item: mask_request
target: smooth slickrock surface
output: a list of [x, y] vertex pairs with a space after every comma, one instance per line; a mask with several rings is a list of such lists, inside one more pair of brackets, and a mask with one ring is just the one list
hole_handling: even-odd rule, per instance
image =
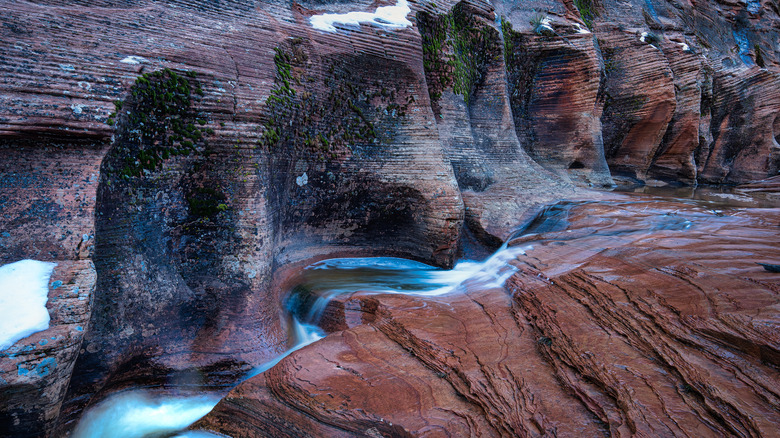
[[[96, 288], [85, 306], [83, 343], [63, 357], [44, 405], [25, 403], [27, 395], [0, 381], [8, 409], [0, 407], [0, 418], [16, 418], [13, 431], [31, 436], [67, 434], [82, 413], [109, 393], [136, 385], [202, 385], [227, 389], [251, 368], [276, 356], [288, 347], [281, 299], [294, 268], [328, 256], [397, 255], [446, 267], [478, 242], [497, 247], [531, 210], [577, 192], [576, 185], [611, 185], [614, 176], [661, 183], [743, 183], [775, 176], [780, 168], [780, 33], [780, 12], [775, 2], [647, 0], [580, 2], [546, 0], [409, 1], [411, 26], [346, 25], [329, 34], [312, 28], [310, 16], [325, 13], [369, 12], [395, 2], [126, 0], [0, 0], [0, 263], [27, 258], [83, 267], [82, 277], [96, 271]], [[160, 153], [159, 162], [148, 157], [178, 141], [154, 132], [137, 117], [152, 114], [150, 100], [171, 102], [176, 94], [188, 94], [187, 104], [175, 108], [194, 143], [191, 155]], [[144, 82], [173, 72], [190, 85], [144, 97]], [[16, 362], [3, 356], [0, 367], [11, 369]], [[550, 32], [533, 25], [548, 19]]]
[[335, 301], [323, 324], [339, 331], [289, 356], [276, 367], [236, 388], [195, 427], [222, 431], [234, 437], [265, 436], [294, 436], [304, 430], [327, 436], [538, 436], [546, 433], [559, 436], [773, 436], [780, 417], [778, 407], [780, 380], [779, 294], [777, 274], [766, 271], [755, 262], [780, 263], [779, 209], [709, 209], [690, 204], [626, 196], [607, 202], [576, 202], [565, 204], [549, 219], [569, 222], [557, 231], [524, 236], [511, 243], [529, 248], [513, 263], [519, 270], [502, 290], [467, 283], [460, 293], [435, 298], [357, 294]]

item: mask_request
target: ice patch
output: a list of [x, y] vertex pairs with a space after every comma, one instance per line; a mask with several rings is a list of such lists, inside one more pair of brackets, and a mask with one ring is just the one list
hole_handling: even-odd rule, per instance
[[85, 105], [79, 104], [72, 104], [70, 107], [75, 115], [79, 115], [82, 114], [83, 110], [83, 109]]
[[140, 64], [147, 61], [146, 60], [146, 59], [142, 57], [138, 56], [128, 56], [118, 62], [134, 65]]
[[646, 37], [648, 36], [648, 32], [642, 32], [640, 37], [640, 41], [644, 43], [645, 41], [646, 43]]
[[56, 264], [31, 260], [23, 260], [0, 267], [0, 351], [4, 350], [11, 346], [18, 341], [32, 334], [49, 328], [49, 314], [46, 308], [49, 290], [48, 285], [50, 277]]
[[117, 394], [108, 398], [86, 413], [74, 431], [72, 438], [99, 438], [103, 437], [126, 438], [140, 438], [148, 436], [165, 436], [182, 430], [210, 412], [219, 401], [219, 397], [207, 395], [184, 397], [154, 397], [149, 391], [136, 390]]
[[374, 13], [366, 12], [351, 12], [344, 14], [329, 13], [312, 16], [310, 21], [313, 28], [327, 32], [334, 32], [338, 29], [334, 26], [335, 23], [358, 26], [362, 23], [368, 23], [384, 27], [390, 29], [404, 28], [413, 25], [406, 17], [411, 11], [407, 0], [398, 0], [395, 6], [378, 7]]
[[305, 186], [308, 182], [308, 177], [306, 172], [305, 171], [302, 175], [296, 178], [296, 184], [301, 187]]
[[590, 34], [591, 32], [587, 29], [583, 28], [579, 23], [575, 23], [574, 25], [577, 32], [577, 33], [584, 34]]
[[681, 47], [684, 52], [689, 52], [690, 50], [690, 48], [688, 44], [684, 43], [678, 43]]
[[539, 26], [541, 28], [545, 28], [549, 30], [549, 31], [553, 31], [553, 29], [551, 25], [552, 21], [549, 17], [545, 17], [540, 21]]

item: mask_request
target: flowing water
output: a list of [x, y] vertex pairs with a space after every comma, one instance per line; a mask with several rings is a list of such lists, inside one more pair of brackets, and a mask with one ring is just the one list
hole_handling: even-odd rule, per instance
[[[106, 437], [129, 438], [138, 438], [164, 436], [182, 430], [209, 412], [218, 402], [220, 398], [215, 395], [199, 395], [177, 396], [163, 395], [147, 390], [130, 390], [110, 396], [85, 414], [74, 431], [72, 438], [101, 438]], [[194, 438], [198, 436], [205, 437], [209, 435], [185, 435]]]
[[366, 293], [385, 293], [427, 296], [436, 296], [454, 292], [461, 284], [477, 282], [485, 287], [501, 287], [504, 283], [517, 269], [508, 263], [530, 247], [509, 247], [505, 245], [485, 261], [460, 261], [449, 271], [411, 260], [387, 257], [353, 258], [327, 259], [307, 267], [302, 271], [299, 284], [293, 291], [287, 302], [288, 310], [299, 318], [311, 324], [316, 324], [328, 302], [336, 296], [360, 291]]
[[[314, 297], [314, 303], [303, 318], [305, 324], [293, 313], [291, 319], [294, 346], [272, 360], [256, 367], [244, 377], [251, 377], [269, 369], [291, 353], [324, 337], [324, 333], [315, 324], [328, 301], [339, 294], [360, 291], [379, 293], [398, 293], [428, 296], [435, 296], [452, 292], [465, 282], [478, 282], [487, 287], [500, 287], [516, 270], [508, 261], [525, 252], [528, 247], [509, 247], [505, 245], [484, 262], [462, 261], [449, 271], [410, 260], [385, 257], [323, 260], [304, 269], [297, 290], [306, 290], [310, 294], [293, 293], [287, 303], [290, 309], [303, 296]], [[73, 434], [73, 438], [149, 438], [163, 436], [199, 438], [217, 435], [186, 431], [175, 435], [208, 413], [220, 401], [217, 395], [174, 396], [146, 389], [126, 391], [110, 396], [85, 414]]]
[[[404, 294], [433, 297], [456, 292], [463, 286], [489, 288], [502, 286], [517, 269], [509, 262], [533, 248], [535, 242], [554, 240], [564, 242], [587, 236], [610, 236], [629, 233], [646, 233], [670, 230], [687, 230], [697, 223], [731, 208], [760, 207], [743, 195], [724, 192], [690, 191], [684, 193], [674, 192], [676, 207], [683, 206], [683, 210], [670, 208], [669, 200], [642, 195], [632, 195], [617, 204], [626, 208], [612, 216], [608, 214], [578, 218], [578, 226], [573, 230], [568, 226], [572, 208], [596, 201], [562, 202], [546, 207], [535, 218], [520, 226], [511, 238], [496, 252], [484, 261], [461, 260], [450, 270], [439, 269], [416, 261], [388, 257], [328, 259], [302, 269], [297, 285], [290, 293], [285, 303], [290, 314], [292, 347], [274, 359], [256, 367], [244, 377], [248, 378], [270, 369], [289, 354], [326, 336], [316, 325], [328, 302], [339, 294], [360, 293]], [[148, 390], [131, 390], [111, 396], [86, 413], [74, 433], [75, 438], [115, 437], [120, 438], [148, 438], [161, 436], [203, 438], [217, 436], [203, 432], [180, 432], [211, 410], [220, 398], [215, 395], [190, 395], [172, 396]], [[669, 194], [669, 190], [653, 189], [652, 194]], [[642, 211], [630, 205], [642, 202]]]

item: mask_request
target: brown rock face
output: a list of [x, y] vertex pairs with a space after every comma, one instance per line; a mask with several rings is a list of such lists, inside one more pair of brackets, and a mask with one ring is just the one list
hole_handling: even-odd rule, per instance
[[[604, 63], [604, 110], [602, 119], [606, 157], [612, 171], [642, 180], [652, 179], [706, 183], [738, 183], [776, 175], [779, 166], [777, 132], [770, 132], [780, 105], [777, 49], [773, 47], [779, 17], [776, 6], [757, 3], [738, 5], [727, 2], [638, 2], [607, 2], [593, 7], [599, 14], [594, 20], [594, 32], [599, 41]], [[765, 53], [773, 53], [775, 57], [767, 61]]]
[[[188, 0], [0, 1], [0, 264], [28, 258], [59, 263], [65, 279], [97, 278], [90, 299], [76, 305], [84, 335], [71, 333], [66, 343], [20, 357], [0, 356], [3, 373], [25, 363], [57, 358], [57, 372], [38, 378], [4, 378], [0, 419], [30, 436], [65, 435], [84, 409], [111, 392], [135, 385], [193, 385], [228, 388], [245, 372], [289, 347], [281, 302], [291, 273], [314, 260], [335, 256], [394, 255], [447, 267], [475, 241], [498, 247], [531, 210], [575, 193], [575, 185], [611, 185], [611, 172], [636, 179], [691, 183], [741, 183], [775, 176], [780, 168], [780, 81], [778, 9], [772, 2], [580, 1], [534, 0], [522, 3], [478, 0], [410, 3], [410, 26], [340, 25], [336, 33], [313, 29], [311, 15], [373, 9], [391, 2], [265, 1], [192, 2]], [[443, 415], [435, 428], [503, 432], [532, 421], [525, 401], [500, 401], [521, 411], [509, 417], [470, 396], [457, 408], [468, 420], [436, 411], [439, 394], [425, 398], [426, 413], [417, 413], [416, 431], [432, 416]], [[361, 429], [400, 434], [399, 429], [362, 418]], [[380, 344], [394, 335], [377, 322], [372, 335]], [[29, 398], [43, 387], [48, 388], [40, 403]], [[382, 304], [376, 315], [386, 315], [393, 306]]]
[[502, 25], [510, 97], [516, 130], [519, 138], [534, 160], [559, 174], [566, 175], [581, 183], [599, 186], [611, 186], [612, 182], [605, 159], [600, 116], [603, 107], [598, 100], [601, 80], [601, 69], [598, 52], [593, 35], [578, 23], [567, 22], [553, 25], [558, 37], [515, 31], [512, 24], [524, 23], [527, 14], [507, 8]]
[[506, 66], [500, 32], [493, 20], [496, 16], [491, 5], [481, 2], [459, 2], [444, 14], [437, 9], [420, 11], [417, 15], [422, 40], [423, 64], [431, 107], [435, 116], [440, 141], [450, 162], [463, 197], [466, 224], [479, 238], [498, 245], [509, 236], [519, 214], [555, 196], [572, 192], [572, 187], [534, 162], [522, 146], [515, 129]]
[[602, 120], [604, 127], [605, 154], [613, 171], [629, 175], [641, 180], [646, 180], [646, 172], [657, 152], [676, 107], [672, 72], [663, 53], [653, 45], [640, 41], [636, 34], [613, 27], [607, 28], [599, 27], [598, 34], [605, 61], [606, 85], [604, 91], [605, 100]]
[[458, 293], [432, 298], [397, 295], [357, 295], [337, 300], [325, 315], [341, 321], [323, 321], [339, 331], [285, 358], [279, 365], [235, 388], [196, 428], [216, 430], [234, 437], [319, 435], [332, 436], [535, 436], [548, 433], [564, 436], [636, 435], [649, 436], [772, 436], [780, 419], [778, 404], [780, 340], [777, 335], [777, 278], [755, 262], [777, 263], [779, 209], [715, 210], [649, 198], [623, 197], [607, 202], [571, 202], [552, 209], [547, 220], [567, 225], [556, 230], [517, 238], [512, 244], [527, 250], [512, 263], [518, 270], [503, 289], [468, 282]]

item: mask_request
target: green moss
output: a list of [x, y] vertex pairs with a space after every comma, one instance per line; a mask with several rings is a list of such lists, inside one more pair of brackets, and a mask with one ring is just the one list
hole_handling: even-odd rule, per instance
[[[275, 84], [266, 102], [265, 121], [262, 134], [258, 143], [272, 151], [284, 150], [311, 153], [320, 161], [328, 161], [337, 156], [336, 152], [340, 149], [350, 148], [356, 143], [373, 144], [382, 142], [375, 122], [386, 114], [403, 115], [407, 106], [394, 104], [396, 90], [389, 90], [379, 84], [365, 84], [365, 80], [341, 62], [324, 63], [322, 72], [310, 72], [303, 39], [292, 39], [284, 46], [275, 49], [274, 62], [276, 70]], [[387, 106], [381, 104], [390, 102]]]
[[610, 75], [618, 70], [619, 64], [617, 60], [616, 53], [615, 49], [605, 47], [602, 41], [599, 41], [599, 46], [601, 47], [602, 57], [604, 65], [604, 70], [606, 75]]
[[[175, 71], [167, 69], [145, 74], [137, 78], [126, 101], [115, 101], [117, 112], [126, 108], [119, 116], [119, 140], [118, 147], [123, 158], [122, 168], [118, 171], [125, 177], [141, 177], [145, 171], [153, 172], [161, 168], [163, 162], [172, 156], [187, 155], [203, 143], [203, 135], [201, 130], [193, 125], [196, 115], [191, 108], [193, 98], [191, 94], [192, 86], [189, 80]], [[110, 125], [115, 125], [117, 115], [112, 113], [106, 122]], [[200, 118], [199, 123], [204, 126], [205, 120]], [[194, 77], [189, 71], [186, 76]]]
[[508, 67], [516, 61], [516, 40], [520, 35], [519, 33], [514, 31], [512, 25], [505, 17], [501, 17], [501, 27], [503, 42], [504, 57], [505, 63]]
[[578, 10], [583, 21], [587, 27], [591, 30], [593, 29], [593, 21], [598, 15], [597, 11], [594, 6], [592, 0], [574, 0], [574, 5]]
[[495, 54], [495, 48], [498, 38], [493, 28], [478, 22], [464, 2], [455, 5], [450, 15], [451, 36], [454, 51], [451, 62], [454, 67], [453, 76], [454, 76], [453, 91], [457, 94], [462, 94], [467, 105], [476, 86], [481, 81], [484, 75], [486, 66]]
[[201, 219], [211, 218], [221, 212], [228, 210], [227, 204], [225, 203], [226, 197], [222, 190], [218, 187], [197, 187], [187, 194], [187, 198], [190, 214]]
[[754, 45], [755, 58], [755, 62], [759, 67], [764, 68], [765, 68], [765, 63], [760, 46], [757, 44]]
[[503, 42], [504, 56], [505, 60], [509, 59], [513, 55], [515, 46], [514, 41], [514, 32], [512, 24], [506, 19], [503, 15], [501, 18], [501, 27]]
[[449, 14], [432, 14], [422, 11], [417, 14], [418, 25], [422, 36], [423, 62], [431, 99], [434, 104], [434, 111], [438, 113], [436, 102], [440, 99], [443, 90], [451, 87], [454, 93], [462, 95], [466, 103], [469, 103], [475, 89], [482, 81], [488, 64], [497, 57], [498, 35], [495, 29], [481, 22], [476, 18], [471, 6], [462, 1], [454, 6]]
[[429, 89], [429, 94], [433, 102], [440, 100], [443, 89], [448, 88], [452, 86], [452, 71], [448, 63], [449, 57], [447, 53], [448, 49], [447, 40], [448, 21], [446, 16], [436, 15], [432, 15], [421, 11], [418, 15], [418, 25], [421, 30], [424, 68], [426, 75], [432, 79], [428, 81]]

